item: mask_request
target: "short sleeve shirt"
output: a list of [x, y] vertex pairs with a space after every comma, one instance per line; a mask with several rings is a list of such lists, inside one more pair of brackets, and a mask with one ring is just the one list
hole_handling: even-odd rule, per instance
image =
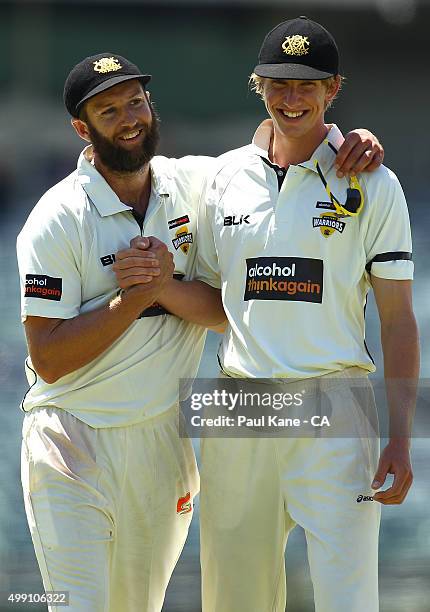
[[207, 188], [205, 213], [213, 236], [199, 245], [198, 278], [221, 289], [229, 324], [219, 349], [219, 361], [226, 374], [239, 377], [304, 378], [334, 372], [350, 366], [358, 366], [373, 372], [375, 368], [365, 344], [365, 307], [371, 274], [381, 278], [399, 280], [413, 279], [413, 269], [410, 227], [406, 201], [397, 177], [386, 166], [358, 177], [364, 196], [363, 211], [357, 216], [342, 217], [337, 214], [316, 168], [316, 160], [336, 199], [345, 202], [349, 180], [337, 178], [334, 160], [343, 138], [336, 125], [331, 128], [326, 140], [316, 150], [309, 161], [283, 169], [271, 163], [267, 155], [272, 127], [265, 121], [255, 135], [253, 143], [219, 158], [217, 172]]
[[[97, 308], [109, 302], [119, 292], [112, 267], [116, 252], [129, 246], [130, 240], [137, 235], [154, 235], [167, 244], [174, 256], [176, 278], [190, 281], [195, 275], [198, 210], [202, 186], [214, 159], [203, 157], [186, 157], [178, 160], [157, 156], [151, 162], [152, 192], [142, 227], [137, 222], [130, 206], [123, 204], [91, 162], [91, 147], [81, 153], [76, 171], [48, 191], [33, 209], [17, 240], [17, 249], [21, 286], [23, 320], [28, 316], [68, 319]], [[192, 378], [197, 372], [205, 337], [204, 329], [167, 313], [156, 304], [143, 312], [110, 348], [89, 364], [49, 385], [34, 370], [30, 357], [25, 362], [30, 387], [23, 401], [23, 409], [27, 411], [39, 406], [54, 406], [65, 409], [93, 427], [121, 426], [143, 421], [168, 409], [178, 401], [178, 378]]]

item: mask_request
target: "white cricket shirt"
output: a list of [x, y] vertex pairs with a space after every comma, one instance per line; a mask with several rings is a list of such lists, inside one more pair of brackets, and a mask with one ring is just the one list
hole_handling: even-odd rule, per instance
[[[129, 246], [130, 240], [137, 235], [153, 235], [165, 242], [174, 254], [175, 274], [187, 280], [194, 276], [196, 261], [196, 232], [199, 201], [203, 182], [214, 159], [202, 157], [186, 157], [178, 160], [157, 156], [151, 162], [152, 189], [148, 208], [141, 228], [130, 207], [122, 203], [91, 162], [91, 147], [87, 147], [79, 158], [77, 170], [48, 191], [35, 206], [16, 241], [22, 293], [22, 318], [33, 316], [68, 319], [102, 306], [117, 294], [118, 288], [112, 266], [116, 252]], [[166, 313], [157, 304], [144, 312], [111, 347], [89, 364], [49, 385], [34, 370], [30, 357], [25, 362], [30, 387], [23, 401], [23, 409], [27, 411], [38, 406], [54, 406], [66, 410], [91, 426], [106, 427], [134, 424], [171, 408], [178, 399], [178, 378], [191, 378], [196, 374], [204, 344], [205, 329]]]
[[375, 367], [365, 345], [365, 306], [367, 293], [370, 287], [369, 274], [386, 279], [412, 279], [411, 238], [407, 207], [401, 187], [395, 175], [386, 167], [358, 176], [365, 198], [363, 212], [357, 217], [337, 217], [314, 163], [316, 158], [334, 196], [341, 202], [345, 202], [348, 179], [337, 179], [334, 164], [336, 154], [332, 147], [339, 148], [344, 139], [335, 125], [329, 131], [328, 142], [320, 145], [310, 160], [285, 170], [271, 163], [267, 154], [272, 130], [271, 123], [266, 121], [257, 131], [252, 144], [219, 157], [220, 168], [206, 192], [206, 212], [209, 223], [202, 222], [199, 237], [198, 278], [221, 289], [229, 324], [219, 350], [220, 365], [226, 374], [237, 377], [303, 378], [325, 374], [355, 365], [373, 372]]

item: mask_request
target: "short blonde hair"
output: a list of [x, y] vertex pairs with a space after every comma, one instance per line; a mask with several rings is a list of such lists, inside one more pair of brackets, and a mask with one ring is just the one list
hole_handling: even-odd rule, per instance
[[[264, 102], [264, 83], [267, 77], [261, 77], [254, 73], [252, 73], [249, 78], [248, 84], [252, 92], [253, 90]], [[339, 75], [340, 81], [339, 89], [335, 97], [326, 104], [325, 111], [331, 106], [338, 95], [345, 79], [346, 78], [338, 74], [323, 80], [322, 81], [327, 87], [333, 83]]]

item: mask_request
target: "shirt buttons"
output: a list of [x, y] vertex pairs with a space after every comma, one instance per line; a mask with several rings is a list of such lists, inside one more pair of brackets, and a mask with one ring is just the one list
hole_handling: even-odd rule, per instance
[[284, 171], [282, 170], [278, 170], [277, 173], [279, 177], [285, 176], [284, 175]]

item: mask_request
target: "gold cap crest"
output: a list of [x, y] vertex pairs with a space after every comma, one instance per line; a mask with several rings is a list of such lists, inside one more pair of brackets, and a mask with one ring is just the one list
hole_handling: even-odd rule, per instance
[[304, 37], [300, 35], [296, 35], [292, 36], [288, 36], [282, 45], [283, 51], [288, 55], [302, 56], [303, 55], [308, 54], [310, 45], [308, 37]]
[[123, 67], [121, 65], [114, 57], [107, 57], [93, 62], [94, 66], [94, 71], [101, 73], [107, 73], [116, 71]]

